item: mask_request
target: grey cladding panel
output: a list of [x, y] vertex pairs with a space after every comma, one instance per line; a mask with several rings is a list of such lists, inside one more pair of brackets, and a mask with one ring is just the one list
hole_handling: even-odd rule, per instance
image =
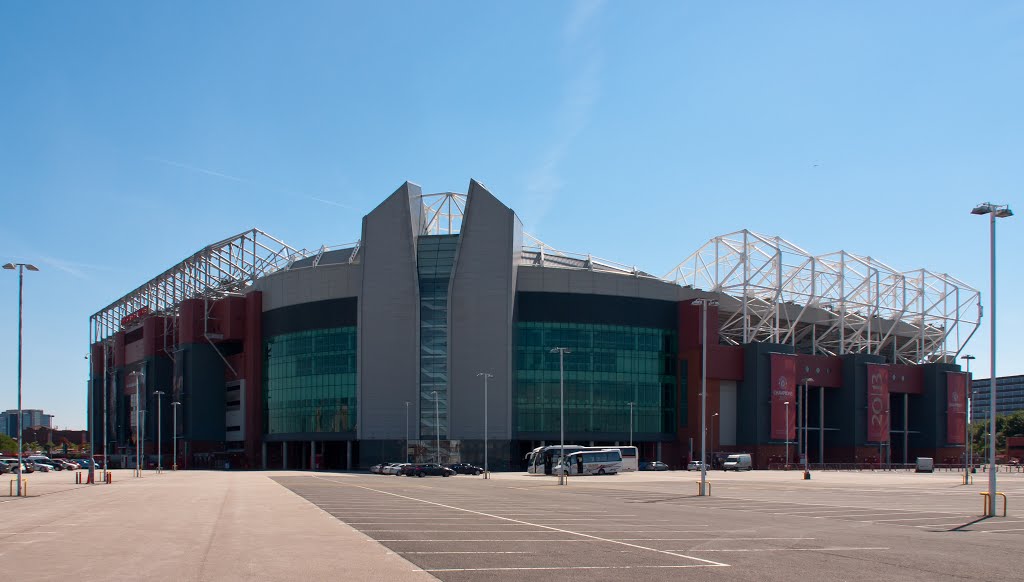
[[418, 403], [418, 291], [415, 258], [416, 238], [421, 218], [414, 210], [419, 203], [420, 187], [407, 182], [363, 219], [363, 237], [362, 290], [360, 294], [359, 327], [359, 362], [360, 374], [359, 397], [359, 439], [405, 439], [405, 401]]
[[470, 185], [468, 203], [463, 222], [451, 289], [450, 314], [450, 379], [451, 439], [475, 439], [483, 437], [483, 378], [476, 376], [482, 371], [495, 376], [489, 380], [488, 401], [489, 438], [511, 438], [511, 324], [515, 284], [515, 241], [521, 237], [520, 224], [513, 212], [502, 204], [481, 185], [474, 181]]

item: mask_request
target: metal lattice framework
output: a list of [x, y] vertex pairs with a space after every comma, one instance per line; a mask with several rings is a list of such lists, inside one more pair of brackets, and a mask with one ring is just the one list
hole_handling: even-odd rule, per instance
[[289, 266], [296, 260], [317, 255], [305, 250], [298, 250], [260, 230], [254, 228], [207, 246], [96, 313], [91, 317], [93, 342], [108, 338], [123, 328], [125, 319], [139, 313], [162, 315], [176, 314], [178, 306], [186, 299], [195, 298], [215, 299], [241, 292], [255, 280]]
[[420, 195], [420, 199], [423, 206], [424, 226], [424, 233], [429, 235], [452, 234], [460, 232], [468, 198], [466, 194], [450, 192], [427, 194]]
[[815, 256], [786, 240], [744, 230], [713, 238], [664, 277], [676, 283], [723, 294], [720, 310], [722, 339], [733, 344], [761, 341], [793, 344], [799, 352], [828, 355], [866, 353], [888, 355], [894, 363], [952, 362], [981, 322], [980, 293], [954, 277], [921, 269], [901, 272], [877, 260], [842, 251]]

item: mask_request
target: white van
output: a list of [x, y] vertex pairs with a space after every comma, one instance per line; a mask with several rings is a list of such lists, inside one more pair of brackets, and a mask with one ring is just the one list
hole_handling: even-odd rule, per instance
[[752, 462], [750, 454], [730, 454], [723, 463], [723, 471], [733, 470], [737, 471], [744, 470], [752, 470]]

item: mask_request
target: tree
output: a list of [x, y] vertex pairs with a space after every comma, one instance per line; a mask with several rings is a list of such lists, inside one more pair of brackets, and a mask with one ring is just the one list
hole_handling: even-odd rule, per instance
[[0, 434], [0, 452], [8, 454], [15, 454], [18, 448], [17, 441], [13, 438], [6, 435]]

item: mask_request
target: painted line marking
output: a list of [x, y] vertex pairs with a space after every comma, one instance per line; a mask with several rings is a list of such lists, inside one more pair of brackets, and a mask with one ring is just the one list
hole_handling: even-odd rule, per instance
[[[448, 509], [467, 512], [486, 517], [491, 517], [525, 525], [535, 525], [539, 527], [561, 532], [572, 535], [576, 535], [599, 541], [622, 545], [652, 552], [679, 557], [701, 562], [705, 565], [718, 566], [729, 566], [726, 564], [675, 552], [671, 552], [610, 539], [553, 527], [548, 525], [535, 524], [511, 518], [505, 518], [476, 511], [430, 501], [415, 498], [395, 493], [375, 489], [353, 484], [335, 482], [335, 484], [348, 487], [355, 487], [374, 492], [428, 504]], [[323, 479], [323, 477], [314, 476], [314, 478]], [[324, 480], [330, 482], [329, 478]]]
[[699, 552], [759, 552], [782, 551], [876, 551], [889, 550], [889, 547], [824, 547], [822, 548], [774, 548], [752, 549], [690, 549], [682, 551]]
[[409, 552], [398, 552], [402, 555], [422, 555], [445, 554], [535, 554], [539, 552], [515, 551], [413, 551]]
[[[903, 521], [916, 521], [927, 520], [944, 519], [948, 519], [948, 516], [938, 516], [936, 517], [926, 517], [910, 518], [888, 519], [884, 519], [868, 520], [862, 521], [865, 523], [892, 522]], [[969, 516], [965, 516], [966, 519]]]
[[812, 537], [736, 537], [732, 538], [726, 537], [706, 537], [704, 538], [616, 538], [623, 541], [746, 541], [769, 540], [812, 540], [817, 539]]
[[[371, 539], [370, 541], [395, 543], [393, 542], [428, 543], [465, 542], [518, 542], [541, 543], [557, 543], [555, 542], [567, 543], [586, 542], [591, 540], [571, 539]], [[545, 532], [548, 533], [556, 533], [554, 532]]]
[[[481, 568], [461, 568], [431, 569], [413, 570], [423, 572], [462, 572], [485, 571], [520, 571], [543, 570], [594, 570], [617, 569], [674, 569], [729, 566], [725, 564], [711, 562], [704, 564], [670, 565], [648, 565], [626, 566], [563, 566], [541, 567], [503, 567]], [[697, 558], [692, 558], [701, 561], [708, 561]]]
[[994, 533], [1007, 532], [1024, 531], [1024, 528], [1012, 528], [1014, 529], [1009, 529], [987, 530], [969, 530], [972, 531], [977, 531], [980, 533]]

